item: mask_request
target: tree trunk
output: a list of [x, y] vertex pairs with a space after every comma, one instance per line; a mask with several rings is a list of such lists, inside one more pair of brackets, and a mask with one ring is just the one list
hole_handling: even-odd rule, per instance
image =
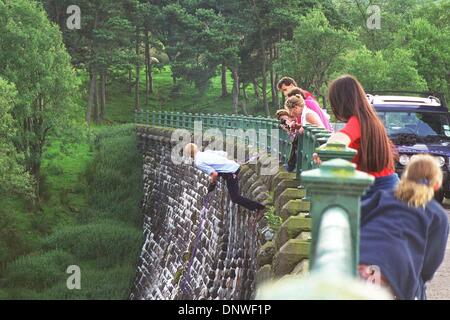
[[267, 82], [266, 71], [267, 73], [266, 63], [267, 62], [263, 61], [262, 73], [263, 79], [262, 85], [263, 103], [264, 109], [268, 118], [270, 115], [270, 111], [267, 98]]
[[271, 64], [270, 73], [271, 92], [272, 100], [272, 109], [276, 109], [277, 107], [277, 91], [275, 81], [276, 81], [274, 73], [273, 61], [274, 59], [274, 49], [272, 46], [270, 53]]
[[243, 99], [241, 100], [241, 104], [242, 110], [244, 114], [244, 115], [248, 116], [247, 107], [246, 109], [247, 104], [248, 96], [246, 92], [246, 87], [243, 82], [242, 85]]
[[136, 25], [136, 54], [137, 58], [136, 65], [136, 72], [135, 91], [135, 110], [140, 110], [141, 106], [140, 105], [140, 71], [139, 52], [139, 46], [140, 42], [139, 35], [139, 29]]
[[249, 99], [247, 94], [246, 87], [247, 87], [243, 82], [242, 84], [243, 96], [245, 100], [248, 100]]
[[260, 97], [258, 84], [256, 78], [255, 79], [254, 77], [252, 85], [253, 83], [254, 92], [255, 96], [259, 103], [260, 100]]
[[95, 107], [95, 94], [96, 82], [97, 74], [95, 70], [92, 70], [90, 76], [89, 93], [88, 104], [86, 114], [86, 121], [88, 125], [90, 125], [92, 114], [92, 112]]
[[134, 82], [132, 80], [132, 71], [130, 68], [128, 71], [128, 88], [129, 94], [131, 97], [133, 90]]
[[97, 74], [95, 79], [94, 98], [94, 121], [95, 123], [99, 123], [100, 117], [100, 93], [99, 86], [100, 88], [100, 83], [98, 83]]
[[145, 33], [144, 43], [145, 41], [145, 66], [146, 82], [145, 80], [146, 86], [146, 94], [145, 103], [148, 107], [149, 102], [150, 88], [150, 69], [149, 71], [150, 65], [150, 56], [149, 37], [149, 32], [146, 27]]
[[150, 41], [149, 37], [149, 33], [147, 30], [147, 34], [148, 54], [148, 78], [149, 94], [153, 94], [153, 74], [152, 76], [153, 68], [153, 64], [151, 52]]
[[256, 0], [253, 0], [253, 5], [254, 13], [256, 17], [258, 24], [258, 31], [262, 61], [262, 93], [264, 110], [266, 111], [266, 115], [270, 117], [270, 110], [268, 105], [267, 96], [267, 77], [266, 79], [267, 69], [266, 49], [262, 28], [262, 24], [257, 7], [256, 2]]
[[221, 80], [222, 92], [221, 97], [225, 97], [228, 96], [227, 87], [227, 73], [226, 75], [227, 70], [226, 65], [223, 63], [222, 62], [221, 69]]
[[238, 114], [239, 94], [239, 87], [240, 87], [239, 83], [239, 79], [238, 68], [237, 67], [232, 69], [233, 81], [232, 99], [233, 103], [233, 112], [234, 114]]
[[100, 75], [100, 121], [102, 121], [105, 119], [106, 115], [106, 70], [104, 70]]

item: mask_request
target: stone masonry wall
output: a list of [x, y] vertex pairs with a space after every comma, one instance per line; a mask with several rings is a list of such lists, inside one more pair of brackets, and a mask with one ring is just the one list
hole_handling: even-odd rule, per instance
[[[252, 228], [250, 221], [250, 212], [235, 205], [229, 201], [225, 186], [219, 183], [205, 216], [204, 225], [195, 251], [195, 241], [202, 219], [200, 215], [208, 181], [208, 177], [192, 166], [184, 165], [174, 165], [170, 158], [172, 144], [170, 140], [171, 130], [138, 126], [137, 130], [144, 159], [144, 197], [141, 207], [145, 215], [144, 227], [145, 242], [143, 246], [131, 299], [251, 299], [255, 291], [256, 255], [261, 243], [261, 239], [256, 228]], [[247, 166], [241, 168], [240, 179], [242, 194], [267, 204], [268, 190], [251, 168]], [[188, 269], [191, 258], [192, 264]]]
[[[307, 272], [310, 235], [309, 201], [305, 199], [305, 190], [299, 186], [300, 182], [296, 180], [295, 173], [288, 173], [281, 170], [274, 176], [258, 176], [260, 164], [242, 166], [239, 174], [241, 194], [272, 207], [272, 213], [282, 218], [282, 225], [274, 231], [274, 238], [269, 241], [259, 232], [266, 224], [252, 227], [250, 212], [230, 202], [226, 188], [220, 181], [203, 220], [201, 216], [201, 212], [209, 178], [191, 165], [174, 165], [170, 159], [172, 145], [170, 139], [172, 131], [168, 129], [139, 126], [137, 131], [144, 160], [144, 198], [142, 202], [142, 209], [145, 215], [143, 228], [145, 239], [140, 258], [131, 299], [218, 299], [225, 300], [236, 299], [245, 300], [253, 298], [258, 287], [266, 281]], [[196, 246], [196, 237], [202, 221], [205, 222]]]

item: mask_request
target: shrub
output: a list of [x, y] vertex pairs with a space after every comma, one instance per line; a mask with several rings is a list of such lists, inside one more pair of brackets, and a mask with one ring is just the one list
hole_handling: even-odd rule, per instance
[[6, 286], [10, 288], [16, 288], [20, 287], [31, 290], [40, 290], [48, 288], [58, 282], [65, 282], [67, 277], [66, 270], [69, 265], [75, 264], [76, 261], [72, 255], [64, 251], [58, 250], [54, 250], [38, 255], [21, 257], [7, 265], [5, 273], [6, 277]]
[[80, 264], [81, 274], [81, 290], [68, 290], [65, 283], [58, 283], [51, 288], [41, 293], [39, 297], [41, 299], [68, 299], [72, 300], [79, 299], [87, 300], [98, 299], [103, 299], [124, 300], [128, 298], [134, 279], [135, 265], [120, 265], [112, 268], [100, 270], [92, 267], [87, 264]]
[[128, 261], [132, 265], [137, 259], [142, 241], [142, 234], [141, 230], [118, 223], [110, 220], [106, 220], [78, 226], [65, 227], [56, 231], [45, 240], [43, 244], [44, 249], [51, 250], [59, 249], [72, 253], [78, 260], [76, 261], [94, 260], [97, 266], [101, 268], [111, 267], [124, 261]]
[[88, 202], [91, 208], [98, 211], [100, 217], [114, 218], [126, 222], [132, 223], [137, 226], [142, 225], [142, 216], [140, 208], [140, 202], [142, 198], [142, 156], [137, 148], [137, 142], [133, 126], [127, 125], [122, 126], [110, 127], [106, 130], [100, 130], [94, 139], [95, 142], [94, 157], [86, 172], [86, 178], [88, 185]]

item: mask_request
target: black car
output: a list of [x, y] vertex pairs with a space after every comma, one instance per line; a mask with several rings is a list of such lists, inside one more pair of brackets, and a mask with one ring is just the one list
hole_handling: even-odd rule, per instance
[[396, 164], [396, 170], [400, 177], [412, 154], [413, 155], [423, 153], [431, 154], [437, 158], [443, 171], [443, 187], [436, 195], [436, 199], [442, 202], [444, 197], [450, 198], [450, 183], [449, 179], [450, 161], [450, 116], [443, 95], [438, 97], [428, 94], [424, 96], [410, 93], [407, 95], [383, 95], [380, 93], [368, 94], [369, 100], [377, 111], [378, 115], [385, 125], [388, 135], [396, 146], [399, 154], [399, 160]]

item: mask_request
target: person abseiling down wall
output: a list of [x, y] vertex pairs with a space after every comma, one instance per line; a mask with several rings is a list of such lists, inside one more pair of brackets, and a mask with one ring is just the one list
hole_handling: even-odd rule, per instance
[[265, 206], [259, 203], [241, 196], [239, 190], [239, 183], [238, 176], [240, 169], [240, 165], [234, 161], [228, 159], [225, 152], [209, 150], [203, 152], [199, 151], [198, 146], [195, 144], [191, 143], [185, 146], [185, 154], [194, 159], [194, 163], [197, 168], [209, 175], [210, 179], [210, 185], [207, 190], [211, 192], [215, 189], [218, 177], [222, 177], [226, 182], [229, 194], [232, 202], [242, 206], [251, 211], [256, 211], [256, 220], [260, 220], [264, 215]]

